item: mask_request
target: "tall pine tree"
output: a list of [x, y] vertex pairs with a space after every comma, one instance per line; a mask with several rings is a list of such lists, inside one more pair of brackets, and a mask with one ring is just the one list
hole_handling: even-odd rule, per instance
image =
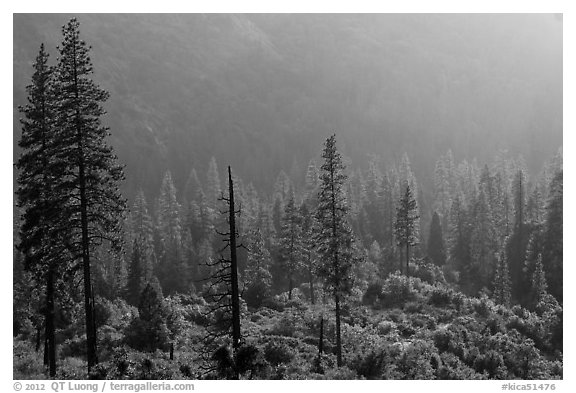
[[341, 156], [336, 147], [336, 137], [333, 135], [326, 140], [322, 156], [324, 162], [321, 167], [320, 182], [320, 189], [318, 195], [318, 207], [316, 211], [316, 216], [319, 226], [319, 230], [316, 238], [320, 260], [317, 271], [318, 276], [323, 279], [325, 288], [332, 294], [335, 304], [336, 328], [336, 354], [338, 367], [342, 366], [341, 313], [341, 303], [350, 292], [352, 288], [353, 280], [351, 274], [355, 258], [353, 251], [354, 238], [348, 220], [348, 208], [345, 191], [347, 177], [345, 173], [345, 168]]
[[281, 264], [288, 280], [288, 298], [292, 300], [292, 291], [294, 287], [294, 281], [297, 273], [302, 265], [303, 251], [304, 253], [301, 224], [301, 218], [298, 210], [295, 204], [294, 195], [291, 195], [286, 205], [282, 221], [280, 241], [280, 252]]
[[50, 376], [55, 376], [56, 368], [54, 319], [55, 281], [62, 272], [62, 255], [65, 251], [62, 246], [65, 227], [59, 215], [61, 205], [65, 200], [57, 197], [56, 190], [61, 179], [57, 174], [52, 157], [56, 148], [54, 137], [53, 69], [48, 65], [48, 56], [42, 44], [33, 67], [32, 83], [26, 88], [28, 95], [28, 104], [19, 108], [24, 117], [20, 120], [22, 125], [22, 135], [18, 145], [24, 150], [16, 163], [19, 171], [17, 192], [18, 205], [23, 211], [18, 248], [24, 257], [25, 270], [30, 271], [38, 284], [45, 289], [45, 303], [44, 310], [46, 345]]
[[79, 23], [75, 18], [70, 20], [62, 30], [64, 38], [59, 50], [60, 57], [56, 70], [54, 89], [57, 100], [55, 100], [55, 125], [58, 147], [52, 156], [58, 174], [62, 179], [57, 191], [62, 200], [67, 200], [61, 213], [68, 222], [68, 245], [75, 259], [80, 259], [83, 272], [88, 370], [97, 363], [96, 340], [96, 325], [94, 321], [94, 310], [91, 274], [91, 251], [105, 239], [110, 241], [115, 246], [119, 245], [123, 219], [126, 203], [120, 194], [118, 186], [124, 177], [122, 167], [116, 163], [117, 159], [105, 138], [109, 135], [108, 128], [101, 125], [101, 118], [105, 113], [102, 105], [110, 95], [95, 84], [91, 77], [93, 69], [87, 44], [80, 38]]

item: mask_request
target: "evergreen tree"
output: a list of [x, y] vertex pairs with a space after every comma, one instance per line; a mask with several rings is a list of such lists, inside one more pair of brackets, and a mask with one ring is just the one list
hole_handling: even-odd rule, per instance
[[492, 219], [492, 215], [484, 188], [481, 189], [473, 208], [474, 225], [471, 232], [470, 245], [470, 270], [465, 273], [466, 284], [471, 284], [475, 291], [479, 290], [483, 287], [489, 286], [493, 274], [495, 263], [495, 256], [498, 251], [495, 228]]
[[548, 201], [546, 208], [546, 220], [544, 226], [544, 240], [542, 256], [546, 278], [549, 284], [550, 292], [561, 304], [563, 299], [563, 171], [561, 168], [554, 176], [550, 184]]
[[271, 212], [272, 218], [273, 228], [276, 234], [280, 236], [282, 228], [283, 214], [283, 201], [281, 196], [277, 194], [274, 198], [272, 209], [272, 214]]
[[511, 298], [511, 285], [509, 272], [508, 265], [505, 254], [501, 253], [497, 259], [496, 267], [495, 272], [493, 284], [494, 288], [494, 299], [497, 303], [502, 304], [506, 306], [510, 306]]
[[446, 253], [444, 240], [442, 232], [442, 228], [439, 216], [437, 212], [434, 212], [431, 223], [430, 228], [430, 232], [428, 240], [428, 256], [432, 261], [432, 262], [438, 266], [443, 266], [446, 262]]
[[520, 169], [516, 171], [512, 185], [512, 191], [514, 211], [514, 224], [513, 229], [506, 246], [507, 256], [512, 282], [512, 298], [518, 301], [522, 299], [527, 292], [528, 294], [530, 287], [530, 277], [525, 275], [523, 271], [526, 250], [530, 236], [531, 228], [525, 223], [526, 191], [526, 179], [523, 170]]
[[202, 189], [201, 183], [200, 182], [196, 170], [192, 168], [189, 175], [184, 187], [182, 197], [182, 202], [189, 202], [195, 199], [198, 194]]
[[[141, 189], [136, 195], [131, 214], [131, 219], [132, 239], [131, 243], [138, 242], [139, 256], [142, 277], [149, 281], [152, 276], [156, 258], [154, 248], [154, 225], [151, 217], [149, 213], [145, 196]], [[133, 246], [132, 250], [136, 249]]]
[[297, 273], [302, 265], [303, 253], [303, 245], [301, 223], [301, 218], [295, 204], [294, 197], [295, 196], [291, 195], [286, 205], [282, 222], [281, 235], [279, 244], [282, 269], [286, 275], [288, 280], [288, 297], [292, 300], [292, 291], [294, 287], [294, 281]]
[[162, 288], [166, 294], [171, 294], [177, 292], [186, 292], [190, 287], [188, 271], [182, 241], [182, 227], [180, 217], [180, 213], [181, 207], [177, 200], [176, 194], [176, 190], [172, 181], [171, 173], [167, 171], [164, 177], [158, 202], [158, 226], [161, 242], [158, 265], [156, 269], [156, 273]]
[[384, 228], [385, 224], [384, 215], [384, 209], [383, 202], [381, 198], [382, 192], [382, 187], [383, 175], [377, 167], [375, 162], [372, 160], [369, 165], [368, 173], [366, 181], [366, 199], [364, 205], [366, 215], [367, 227], [370, 237], [368, 240], [375, 240], [382, 241], [384, 238]]
[[57, 147], [54, 137], [54, 115], [53, 70], [48, 64], [48, 56], [42, 44], [33, 66], [34, 70], [31, 84], [26, 87], [28, 104], [19, 108], [24, 117], [20, 121], [22, 125], [22, 133], [19, 145], [23, 151], [16, 164], [19, 171], [17, 194], [19, 208], [23, 211], [17, 247], [23, 257], [24, 269], [31, 273], [35, 284], [45, 288], [45, 300], [44, 311], [46, 346], [46, 359], [51, 377], [56, 375], [56, 360], [54, 314], [55, 291], [56, 281], [64, 270], [62, 258], [66, 253], [63, 246], [66, 224], [59, 216], [60, 208], [66, 201], [60, 198], [56, 192], [58, 185], [63, 179], [58, 176], [52, 157]]
[[307, 204], [304, 200], [300, 208], [300, 216], [302, 219], [303, 254], [303, 263], [306, 270], [309, 287], [309, 293], [311, 304], [315, 304], [316, 297], [315, 296], [315, 288], [314, 284], [316, 280], [315, 273], [317, 261], [315, 246], [314, 232], [317, 226], [314, 216], [310, 212]]
[[163, 179], [163, 180], [158, 201], [158, 218], [157, 220], [162, 242], [163, 244], [173, 239], [177, 242], [181, 242], [181, 226], [180, 213], [181, 207], [176, 198], [176, 189], [173, 183], [170, 171], [167, 171]]
[[157, 280], [153, 280], [146, 284], [139, 297], [138, 309], [139, 313], [137, 317], [131, 322], [126, 331], [126, 340], [129, 346], [142, 351], [153, 352], [158, 349], [165, 350], [167, 346], [169, 337], [169, 332], [166, 323], [166, 308], [161, 288]]
[[395, 225], [395, 234], [398, 246], [405, 247], [406, 257], [406, 275], [409, 275], [409, 249], [418, 243], [418, 233], [416, 227], [419, 216], [417, 213], [418, 210], [416, 201], [413, 196], [409, 185], [406, 185], [404, 193], [398, 204]]
[[107, 92], [98, 87], [91, 77], [93, 69], [88, 53], [90, 48], [80, 38], [78, 21], [72, 18], [62, 30], [64, 38], [59, 51], [60, 56], [56, 72], [54, 90], [57, 97], [55, 108], [55, 138], [58, 142], [58, 147], [52, 157], [62, 181], [58, 188], [58, 195], [66, 202], [60, 212], [68, 223], [68, 244], [75, 258], [80, 258], [82, 262], [86, 319], [88, 370], [97, 363], [96, 346], [96, 330], [94, 320], [94, 311], [91, 274], [91, 251], [105, 239], [110, 240], [115, 247], [119, 245], [126, 202], [120, 195], [118, 185], [124, 178], [122, 167], [116, 163], [116, 157], [105, 139], [109, 135], [108, 128], [101, 126], [100, 118], [105, 112], [102, 106], [109, 96]]
[[450, 181], [449, 176], [449, 171], [446, 167], [446, 160], [443, 155], [436, 163], [434, 175], [434, 192], [435, 196], [434, 201], [434, 209], [439, 212], [443, 219], [448, 217], [451, 203]]
[[351, 275], [355, 257], [353, 253], [354, 238], [348, 222], [348, 209], [345, 192], [347, 178], [341, 156], [336, 147], [336, 138], [334, 134], [326, 140], [322, 156], [325, 161], [321, 167], [320, 182], [320, 189], [318, 195], [319, 204], [316, 213], [319, 227], [316, 238], [320, 260], [317, 269], [318, 276], [323, 279], [325, 288], [333, 295], [335, 303], [336, 325], [336, 354], [338, 367], [342, 366], [341, 315], [341, 303], [346, 295], [351, 292], [353, 281]]
[[131, 260], [129, 268], [126, 289], [126, 299], [128, 303], [137, 306], [143, 289], [143, 284], [146, 282], [144, 272], [143, 264], [144, 256], [143, 257], [144, 252], [141, 238], [136, 238], [133, 243]]
[[463, 205], [461, 197], [457, 194], [452, 203], [450, 214], [450, 227], [448, 243], [449, 245], [449, 260], [451, 265], [461, 272], [466, 272], [470, 265], [470, 227], [466, 210]]
[[207, 190], [206, 188], [208, 206], [215, 210], [218, 205], [218, 201], [222, 194], [221, 187], [221, 183], [217, 165], [215, 157], [212, 157], [209, 164], [207, 175]]
[[258, 227], [251, 232], [251, 241], [249, 246], [247, 266], [245, 273], [245, 285], [246, 289], [243, 295], [248, 305], [257, 308], [261, 306], [263, 301], [270, 295], [270, 290], [272, 282], [272, 276], [269, 269], [270, 265], [270, 254], [264, 244], [264, 240]]
[[531, 290], [532, 306], [536, 307], [535, 306], [544, 299], [547, 294], [547, 288], [548, 288], [544, 271], [542, 260], [542, 255], [538, 254], [532, 276], [531, 285], [532, 283]]
[[308, 165], [306, 174], [305, 179], [305, 183], [304, 200], [309, 204], [309, 208], [315, 209], [317, 205], [317, 198], [319, 182], [319, 173], [318, 169], [314, 160], [310, 160]]

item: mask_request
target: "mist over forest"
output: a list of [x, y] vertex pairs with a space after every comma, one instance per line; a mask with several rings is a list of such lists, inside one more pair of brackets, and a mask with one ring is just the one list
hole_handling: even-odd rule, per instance
[[[385, 165], [398, 161], [406, 151], [418, 180], [431, 188], [435, 160], [450, 148], [457, 161], [478, 159], [479, 166], [492, 160], [500, 150], [507, 150], [512, 158], [522, 154], [531, 173], [537, 173], [562, 144], [562, 21], [552, 15], [493, 15], [471, 14], [454, 15], [384, 14], [302, 15], [92, 14], [79, 16], [84, 34], [92, 49], [96, 80], [110, 93], [105, 121], [112, 131], [111, 141], [128, 174], [125, 189], [131, 199], [141, 186], [148, 197], [156, 197], [165, 170], [171, 170], [176, 187], [183, 188], [192, 167], [204, 174], [213, 155], [221, 165], [230, 163], [245, 182], [254, 184], [258, 190], [270, 192], [281, 169], [301, 187], [309, 159], [319, 157], [319, 146], [332, 132], [338, 135], [343, 154], [350, 159], [351, 169], [367, 169], [370, 155], [380, 155]], [[14, 15], [14, 141], [19, 135], [16, 106], [25, 103], [24, 90], [39, 41], [53, 49], [58, 43], [60, 27], [71, 15]]]
[[519, 379], [550, 380], [563, 379], [563, 210], [562, 15], [543, 14], [14, 14], [13, 48], [13, 135], [14, 171], [13, 329], [14, 379]]

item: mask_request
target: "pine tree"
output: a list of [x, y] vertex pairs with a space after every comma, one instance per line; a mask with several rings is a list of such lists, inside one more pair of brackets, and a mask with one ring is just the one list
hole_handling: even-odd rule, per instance
[[353, 253], [354, 238], [348, 222], [348, 209], [345, 192], [347, 178], [341, 156], [336, 147], [336, 137], [333, 135], [326, 140], [322, 156], [324, 160], [321, 170], [320, 178], [321, 182], [318, 197], [319, 204], [316, 213], [319, 227], [316, 239], [318, 248], [317, 249], [320, 258], [316, 273], [324, 282], [324, 287], [334, 296], [336, 320], [336, 354], [338, 367], [342, 366], [341, 315], [341, 303], [346, 295], [351, 292], [353, 281], [351, 275], [355, 257]]
[[547, 294], [547, 288], [548, 288], [543, 266], [542, 259], [542, 255], [538, 254], [534, 268], [534, 271], [532, 275], [531, 286], [531, 291], [532, 305], [535, 306], [544, 299]]
[[208, 206], [213, 209], [217, 208], [219, 198], [220, 198], [222, 193], [221, 188], [221, 183], [217, 165], [215, 157], [212, 157], [209, 164], [207, 175], [207, 184], [206, 194]]
[[140, 237], [134, 240], [132, 250], [132, 254], [128, 274], [126, 289], [126, 299], [130, 305], [138, 305], [140, 295], [143, 289], [143, 284], [146, 283], [143, 265], [144, 255], [143, 247], [141, 238]]
[[168, 171], [164, 176], [158, 201], [158, 226], [161, 242], [161, 246], [159, 256], [159, 261], [156, 271], [162, 288], [166, 294], [171, 294], [177, 292], [186, 292], [190, 287], [187, 264], [186, 263], [182, 241], [181, 208], [176, 196], [177, 192], [172, 181], [171, 173]]
[[198, 194], [202, 189], [202, 187], [197, 174], [196, 169], [192, 168], [189, 175], [188, 179], [187, 179], [183, 190], [182, 199], [183, 202], [190, 202], [194, 200]]
[[139, 296], [138, 309], [138, 316], [130, 324], [127, 330], [126, 338], [127, 344], [138, 350], [153, 352], [158, 349], [165, 350], [167, 346], [169, 337], [169, 332], [166, 323], [166, 307], [164, 303], [164, 299], [160, 285], [157, 280], [153, 280], [147, 283]]
[[493, 297], [496, 302], [503, 305], [510, 306], [511, 298], [511, 285], [509, 272], [507, 260], [505, 255], [506, 254], [502, 253], [498, 256], [497, 260], [493, 284], [494, 288], [494, 292]]
[[526, 250], [530, 236], [531, 229], [527, 224], [525, 220], [526, 194], [526, 178], [522, 169], [516, 171], [512, 185], [512, 190], [514, 213], [514, 223], [512, 232], [506, 245], [507, 256], [512, 282], [512, 295], [515, 300], [520, 300], [525, 294], [529, 292], [530, 284], [530, 277], [524, 275], [523, 269]]
[[142, 189], [136, 195], [134, 203], [131, 212], [131, 219], [132, 239], [131, 243], [138, 242], [139, 255], [142, 272], [142, 275], [146, 281], [151, 278], [155, 264], [154, 262], [156, 259], [154, 247], [154, 225], [148, 209], [146, 199]]
[[446, 262], [446, 254], [445, 245], [444, 241], [442, 228], [439, 216], [437, 212], [434, 212], [431, 223], [430, 228], [430, 232], [428, 240], [428, 256], [432, 261], [432, 262], [438, 266], [443, 266]]
[[270, 295], [270, 290], [272, 282], [272, 276], [270, 272], [270, 254], [264, 244], [264, 240], [260, 230], [257, 226], [250, 234], [251, 241], [249, 246], [247, 266], [245, 272], [245, 285], [246, 289], [243, 295], [248, 305], [257, 308], [261, 306], [263, 301]]
[[303, 263], [306, 270], [309, 287], [309, 292], [311, 304], [315, 304], [316, 299], [315, 294], [315, 288], [314, 284], [316, 280], [315, 273], [317, 261], [317, 256], [315, 248], [314, 230], [317, 226], [317, 223], [314, 217], [311, 213], [305, 200], [300, 207], [300, 216], [302, 219], [303, 254]]
[[294, 195], [291, 195], [286, 205], [282, 222], [281, 234], [279, 248], [280, 246], [280, 254], [282, 270], [287, 275], [288, 283], [288, 298], [292, 300], [292, 291], [294, 287], [294, 281], [297, 273], [302, 265], [303, 254], [304, 250], [303, 244], [301, 224], [301, 218], [295, 204]]
[[546, 210], [546, 218], [544, 226], [544, 240], [542, 257], [547, 280], [549, 284], [550, 292], [561, 304], [563, 300], [563, 170], [561, 169], [553, 176], [549, 189], [549, 195]]
[[370, 236], [370, 240], [375, 240], [382, 241], [384, 238], [384, 226], [385, 226], [383, 202], [381, 198], [382, 192], [382, 186], [383, 176], [373, 159], [370, 163], [366, 183], [366, 200], [364, 205], [368, 230]]
[[46, 359], [51, 377], [56, 375], [56, 358], [54, 316], [55, 289], [57, 277], [63, 273], [62, 256], [66, 253], [63, 246], [63, 233], [65, 233], [65, 222], [59, 218], [60, 205], [66, 202], [55, 193], [61, 178], [57, 176], [54, 163], [51, 159], [57, 147], [54, 138], [54, 115], [53, 68], [48, 65], [48, 56], [42, 44], [33, 67], [32, 83], [26, 87], [28, 104], [19, 108], [25, 117], [20, 120], [22, 127], [22, 135], [18, 144], [23, 150], [16, 164], [19, 171], [17, 195], [19, 207], [23, 212], [18, 242], [18, 250], [22, 253], [25, 270], [31, 272], [35, 283], [45, 288], [45, 304], [44, 309], [46, 348]]
[[482, 187], [473, 208], [474, 224], [472, 228], [470, 242], [470, 269], [465, 276], [467, 283], [472, 285], [476, 290], [480, 290], [483, 286], [488, 286], [493, 275], [495, 263], [495, 255], [498, 251], [496, 236], [496, 232], [487, 197]]
[[90, 48], [80, 38], [78, 21], [72, 18], [62, 30], [64, 38], [59, 51], [60, 55], [55, 77], [54, 90], [57, 98], [55, 108], [55, 138], [58, 142], [58, 147], [51, 157], [62, 180], [57, 191], [61, 200], [67, 201], [60, 213], [69, 224], [67, 238], [75, 259], [79, 257], [82, 261], [86, 319], [88, 371], [97, 363], [96, 344], [96, 330], [94, 320], [94, 311], [91, 274], [91, 251], [105, 239], [111, 241], [114, 246], [119, 246], [126, 201], [121, 197], [118, 186], [124, 177], [122, 167], [117, 164], [115, 155], [105, 139], [109, 135], [108, 128], [101, 125], [100, 119], [105, 113], [102, 104], [108, 99], [109, 94], [97, 86], [90, 76], [94, 72], [88, 53]]
[[419, 216], [417, 213], [418, 210], [416, 201], [413, 196], [409, 185], [406, 185], [404, 193], [398, 204], [395, 225], [395, 234], [398, 246], [405, 246], [406, 256], [406, 275], [409, 275], [409, 249], [418, 243], [418, 235], [416, 227]]
[[310, 160], [308, 165], [306, 174], [305, 179], [305, 186], [304, 199], [309, 205], [309, 209], [315, 209], [317, 205], [317, 198], [319, 182], [319, 176], [318, 169], [314, 160]]
[[434, 175], [434, 192], [435, 196], [434, 201], [434, 205], [435, 210], [440, 212], [440, 215], [444, 218], [448, 217], [451, 203], [450, 182], [448, 170], [446, 167], [446, 162], [445, 157], [442, 156], [436, 163]]
[[458, 193], [453, 200], [450, 212], [450, 226], [448, 243], [449, 245], [449, 260], [451, 265], [457, 268], [461, 273], [468, 271], [470, 264], [470, 239], [471, 225], [469, 225], [468, 215], [462, 203], [462, 199]]

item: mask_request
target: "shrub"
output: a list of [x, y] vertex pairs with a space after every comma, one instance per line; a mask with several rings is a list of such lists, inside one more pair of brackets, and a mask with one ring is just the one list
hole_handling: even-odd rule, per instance
[[415, 293], [411, 286], [409, 278], [405, 276], [396, 273], [389, 276], [387, 280], [383, 283], [382, 293], [379, 300], [382, 305], [386, 307], [402, 307], [405, 303], [415, 299]]
[[294, 357], [293, 351], [287, 344], [283, 343], [268, 342], [264, 350], [264, 357], [271, 365], [275, 367], [281, 364], [285, 364], [291, 362]]
[[17, 380], [32, 379], [45, 379], [44, 372], [44, 367], [42, 359], [42, 352], [35, 352], [31, 343], [27, 341], [15, 340], [13, 346], [13, 379]]
[[382, 295], [382, 290], [383, 288], [382, 283], [375, 282], [377, 283], [370, 283], [367, 288], [362, 298], [362, 304], [367, 305], [374, 306]]
[[421, 261], [413, 265], [410, 265], [411, 269], [410, 276], [418, 278], [423, 281], [433, 285], [437, 283], [446, 284], [447, 282], [444, 276], [443, 270], [438, 266], [432, 263], [428, 263]]

